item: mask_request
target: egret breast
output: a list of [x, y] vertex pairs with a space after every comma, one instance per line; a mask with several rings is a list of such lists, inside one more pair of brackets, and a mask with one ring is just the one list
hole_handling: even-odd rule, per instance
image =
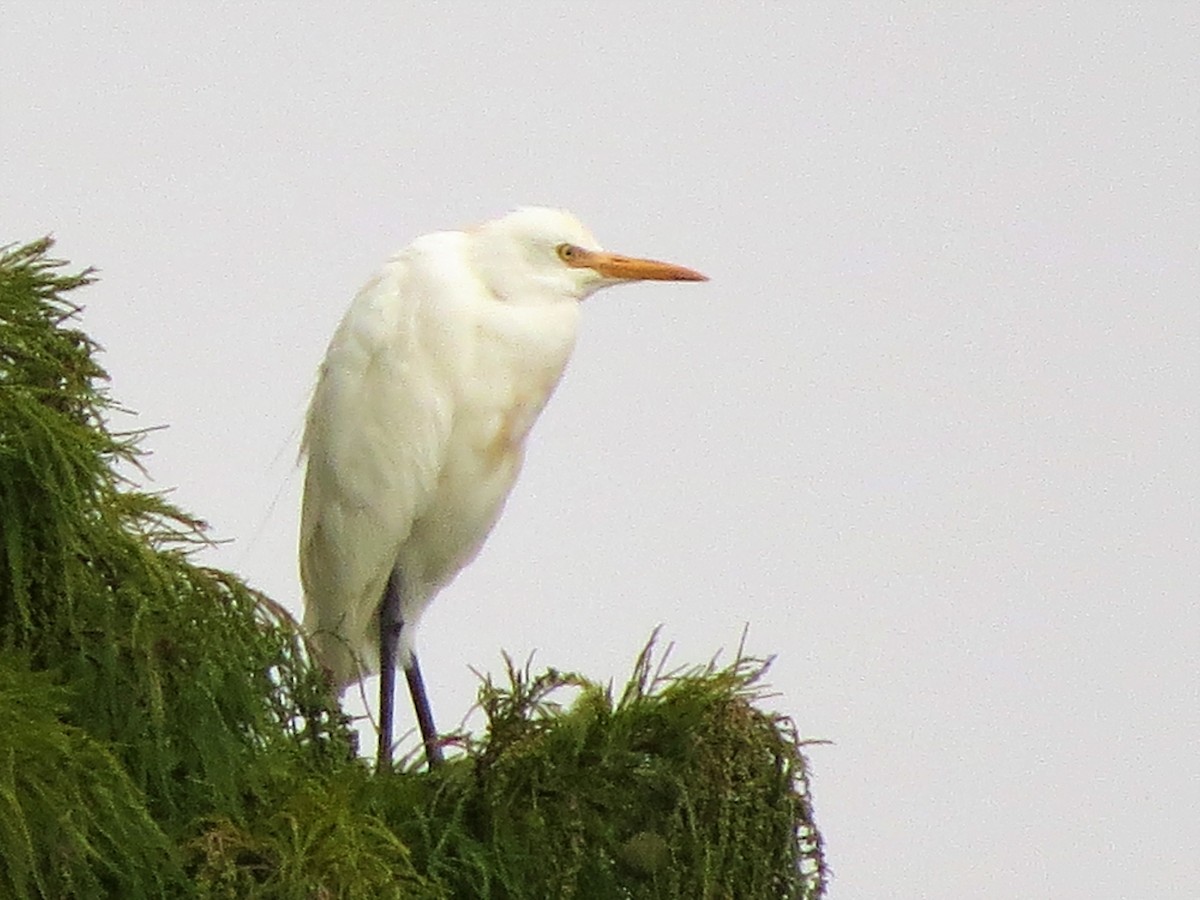
[[523, 388], [514, 392], [505, 410], [500, 413], [494, 433], [484, 450], [486, 456], [495, 466], [504, 466], [514, 454], [522, 455], [525, 442], [537, 419], [560, 379], [562, 371], [560, 367], [557, 371], [547, 370], [541, 373], [541, 379], [533, 375]]
[[501, 308], [480, 321], [471, 364], [461, 369], [452, 433], [433, 499], [416, 522], [400, 555], [400, 564], [408, 578], [420, 583], [424, 596], [432, 596], [476, 556], [500, 515], [521, 469], [527, 437], [561, 377], [574, 343], [577, 306], [573, 303], [530, 309]]

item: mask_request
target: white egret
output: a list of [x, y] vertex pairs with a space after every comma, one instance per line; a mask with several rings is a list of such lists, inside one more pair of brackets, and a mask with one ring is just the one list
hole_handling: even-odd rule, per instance
[[321, 662], [339, 691], [375, 670], [381, 674], [378, 768], [390, 767], [395, 664], [405, 668], [429, 765], [441, 761], [441, 752], [413, 646], [415, 626], [431, 599], [476, 555], [496, 522], [521, 467], [526, 437], [559, 380], [574, 345], [581, 300], [603, 287], [637, 280], [702, 281], [706, 276], [675, 264], [605, 253], [578, 220], [561, 209], [525, 208], [472, 229], [428, 234], [398, 253], [356, 295], [329, 344], [308, 411], [302, 449], [307, 458], [300, 540], [300, 567], [305, 596], [305, 624]]

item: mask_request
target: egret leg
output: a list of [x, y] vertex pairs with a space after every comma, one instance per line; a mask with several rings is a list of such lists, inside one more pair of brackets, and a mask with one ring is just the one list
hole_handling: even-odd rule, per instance
[[[380, 607], [380, 725], [377, 758], [377, 772], [390, 770], [394, 713], [395, 671], [398, 644], [403, 625], [400, 611], [402, 583], [398, 572], [393, 572], [388, 581]], [[432, 768], [444, 760], [418, 661], [414, 652], [405, 671], [406, 678], [422, 737], [428, 766]]]
[[421, 733], [426, 754], [427, 763], [430, 769], [443, 763], [443, 755], [424, 685], [417, 658], [414, 651], [405, 673]]
[[394, 710], [395, 675], [397, 648], [401, 629], [403, 624], [400, 615], [400, 582], [399, 577], [394, 571], [386, 584], [380, 606], [380, 683], [379, 728], [377, 756], [377, 772], [383, 772], [391, 769]]

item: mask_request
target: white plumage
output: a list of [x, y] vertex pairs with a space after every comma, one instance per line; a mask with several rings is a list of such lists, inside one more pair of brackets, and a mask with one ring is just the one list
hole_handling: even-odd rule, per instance
[[401, 579], [399, 664], [410, 666], [415, 626], [427, 604], [477, 554], [501, 512], [521, 467], [526, 436], [560, 379], [575, 342], [580, 301], [603, 286], [631, 280], [704, 280], [698, 273], [670, 264], [606, 254], [576, 218], [561, 210], [525, 208], [471, 230], [427, 234], [396, 255], [358, 292], [330, 342], [309, 408], [303, 445], [307, 461], [300, 540], [300, 567], [306, 602], [304, 624], [339, 690], [380, 667], [380, 602], [393, 570]]

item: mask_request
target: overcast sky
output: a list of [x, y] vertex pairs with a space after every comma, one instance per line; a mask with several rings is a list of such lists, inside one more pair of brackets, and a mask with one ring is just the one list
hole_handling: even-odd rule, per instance
[[435, 603], [421, 625], [421, 657], [441, 726], [454, 727], [469, 710], [477, 683], [468, 666], [497, 671], [500, 652], [619, 680], [657, 623], [682, 664], [734, 647], [746, 622], [751, 652], [776, 655], [773, 705], [794, 717], [803, 735], [834, 742], [811, 750], [817, 811], [835, 873], [831, 898], [1194, 898], [1200, 895], [1200, 587], [1197, 390], [1200, 385], [1200, 14], [1192, 3], [1079, 4], [1024, 13], [882, 5], [688, 4], [689, 12], [549, 3], [457, 4], [80, 3], [11, 3], [0, 19], [0, 244], [56, 234], [59, 256], [101, 268], [102, 281], [84, 293], [86, 328], [104, 345], [115, 396], [148, 428], [152, 482], [230, 541], [204, 560], [237, 571], [299, 614], [295, 546], [301, 478], [293, 463], [313, 372], [350, 297], [387, 255], [425, 231], [469, 224], [530, 202], [571, 208], [609, 249], [673, 260], [708, 273], [709, 284], [628, 286], [588, 300], [574, 361], [534, 434], [523, 478], [482, 556]]

